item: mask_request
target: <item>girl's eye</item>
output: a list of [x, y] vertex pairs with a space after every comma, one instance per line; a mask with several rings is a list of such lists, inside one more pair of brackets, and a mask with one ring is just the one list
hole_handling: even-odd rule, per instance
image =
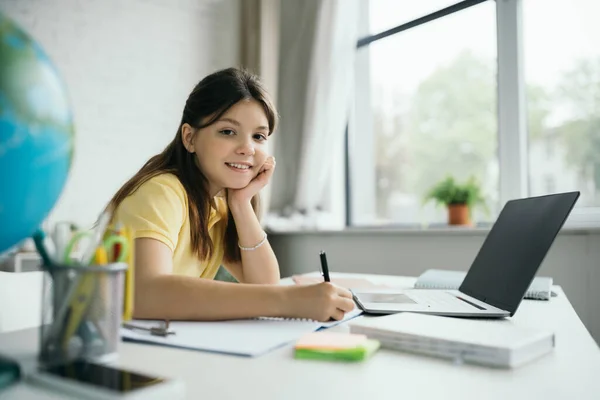
[[267, 136], [266, 135], [261, 133], [258, 133], [254, 135], [254, 137], [255, 139], [261, 141], [265, 141], [267, 140]]
[[221, 130], [220, 133], [226, 136], [230, 136], [236, 133], [232, 130], [228, 129], [223, 129], [225, 130]]

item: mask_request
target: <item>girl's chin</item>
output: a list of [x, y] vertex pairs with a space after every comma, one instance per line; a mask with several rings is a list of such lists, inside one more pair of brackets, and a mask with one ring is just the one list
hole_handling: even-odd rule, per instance
[[228, 182], [228, 184], [224, 186], [229, 189], [233, 189], [236, 190], [245, 188], [250, 182], [250, 180], [240, 181], [239, 180], [234, 182], [232, 181]]

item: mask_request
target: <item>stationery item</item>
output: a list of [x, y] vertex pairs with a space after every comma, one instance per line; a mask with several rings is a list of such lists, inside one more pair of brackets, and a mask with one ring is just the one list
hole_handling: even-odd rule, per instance
[[325, 282], [330, 282], [331, 280], [330, 279], [328, 266], [325, 252], [321, 251], [320, 253], [321, 271]]
[[392, 349], [450, 359], [458, 363], [470, 363], [502, 368], [510, 368], [519, 366], [551, 352], [555, 345], [555, 338], [552, 332], [518, 326], [508, 320], [473, 320], [412, 313], [399, 313], [381, 317], [363, 318], [350, 324], [350, 333], [365, 334], [370, 338], [379, 340], [382, 347]]
[[[78, 261], [91, 262], [97, 265], [105, 265], [109, 262], [121, 262], [126, 260], [130, 252], [128, 238], [124, 236], [112, 235], [108, 235], [102, 240], [104, 233], [98, 234], [98, 226], [94, 231], [90, 232], [85, 231], [76, 233], [68, 242], [65, 249], [64, 258], [65, 265], [72, 265]], [[88, 272], [88, 274], [76, 274], [67, 286], [69, 287], [64, 303], [60, 305], [57, 313], [57, 317], [60, 321], [68, 313], [68, 329], [64, 332], [63, 345], [67, 347], [69, 339], [78, 327], [82, 316], [85, 311], [93, 292], [96, 288], [95, 275]], [[100, 240], [99, 246], [95, 248], [92, 256], [73, 257], [73, 251], [81, 240], [88, 240], [89, 244]], [[101, 217], [101, 221], [99, 224], [105, 225], [105, 217]], [[115, 246], [119, 246], [120, 251], [115, 253]], [[96, 310], [101, 309], [101, 307], [95, 307]], [[63, 278], [69, 278], [64, 275]], [[112, 255], [117, 258], [113, 259]], [[62, 278], [56, 277], [57, 280]], [[87, 250], [83, 252], [87, 254]]]
[[52, 253], [52, 249], [50, 247], [51, 242], [42, 229], [38, 229], [32, 236], [35, 246], [42, 260], [45, 267], [53, 266], [53, 259], [57, 256]]
[[[58, 334], [62, 329], [63, 342], [63, 347], [67, 346], [70, 339], [74, 333], [78, 328], [84, 313], [85, 313], [95, 290], [96, 284], [94, 274], [83, 272], [75, 275], [71, 278], [65, 274], [54, 274], [54, 282], [61, 281], [61, 285], [69, 286], [67, 292], [62, 301], [57, 303], [59, 307], [54, 317], [60, 321], [66, 319], [66, 327], [56, 324], [53, 329], [53, 334], [49, 338]], [[75, 261], [70, 255], [78, 241], [89, 235], [87, 232], [80, 232], [73, 237], [66, 246], [64, 261], [66, 265], [72, 265]], [[106, 246], [103, 251], [100, 247], [95, 250], [94, 258], [99, 257], [103, 265], [107, 263], [107, 256], [105, 258]]]
[[67, 349], [70, 340], [79, 328], [82, 321], [94, 294], [96, 286], [96, 277], [91, 272], [83, 275], [79, 281], [76, 291], [71, 297], [69, 301], [68, 315], [66, 319], [66, 325], [64, 328], [62, 343], [63, 348]]
[[134, 302], [134, 271], [135, 259], [134, 238], [132, 230], [128, 227], [122, 227], [122, 236], [126, 239], [125, 244], [122, 244], [122, 250], [125, 255], [124, 261], [126, 262], [127, 266], [125, 274], [124, 288], [123, 311], [122, 317], [123, 321], [128, 321], [132, 319]]
[[[117, 355], [117, 347], [120, 340], [120, 329], [123, 304], [123, 288], [125, 271], [127, 266], [125, 263], [108, 263], [110, 264], [88, 266], [80, 265], [55, 265], [51, 267], [52, 273], [44, 275], [42, 314], [42, 320], [50, 322], [40, 326], [40, 348], [39, 361], [46, 366], [66, 362], [76, 359], [89, 359], [109, 361]], [[55, 282], [69, 282], [68, 291], [64, 286], [57, 286]], [[96, 257], [103, 257], [104, 248], [100, 246], [100, 250], [96, 251]]]
[[112, 217], [112, 212], [107, 210], [100, 215], [97, 224], [94, 228], [91, 233], [91, 239], [79, 260], [80, 263], [85, 264], [89, 263], [96, 249], [100, 244]]
[[95, 253], [99, 245], [105, 248], [108, 262], [124, 262], [126, 261], [130, 251], [128, 238], [124, 235], [106, 235], [102, 241], [102, 238], [89, 257], [87, 256], [75, 257], [74, 251], [78, 246], [81, 241], [86, 241], [90, 243], [95, 241], [95, 232], [82, 231], [75, 234], [67, 244], [64, 255], [64, 263], [71, 265], [76, 262], [81, 263], [83, 259], [83, 265], [86, 265], [94, 260]]
[[[320, 254], [320, 258], [321, 272], [323, 276], [325, 282], [330, 282], [330, 279], [328, 266], [325, 252], [321, 250]], [[330, 317], [330, 321], [334, 321], [334, 319]]]
[[362, 361], [370, 357], [380, 346], [379, 340], [368, 339], [366, 335], [337, 332], [318, 331], [305, 335], [297, 341], [294, 347], [295, 351], [294, 356], [298, 359], [308, 359], [338, 361]]
[[307, 333], [331, 327], [356, 317], [362, 312], [356, 308], [351, 312], [346, 314], [342, 321], [323, 322], [301, 319], [268, 318], [246, 319], [227, 321], [200, 321], [196, 322], [182, 321], [170, 322], [170, 330], [175, 333], [164, 336], [153, 335], [148, 331], [159, 322], [155, 320], [133, 320], [121, 328], [121, 336], [125, 340], [170, 346], [174, 347], [252, 357], [261, 355], [280, 347], [294, 342]]
[[94, 258], [94, 264], [97, 265], [104, 265], [108, 263], [108, 254], [106, 248], [103, 246], [96, 248], [96, 252]]
[[72, 224], [69, 222], [57, 222], [54, 227], [53, 238], [56, 249], [56, 260], [58, 264], [64, 262], [64, 257], [66, 248], [68, 243], [71, 239], [72, 235]]
[[[123, 236], [123, 223], [118, 222], [113, 225], [108, 227], [106, 231], [104, 237], [105, 241], [110, 235]], [[113, 248], [113, 254], [110, 255], [110, 259], [114, 260], [118, 259], [122, 249], [120, 244], [117, 242]]]
[[[455, 290], [459, 288], [466, 275], [466, 272], [434, 269], [429, 269], [419, 276], [414, 285], [415, 289], [442, 289]], [[551, 287], [553, 283], [553, 279], [549, 277], [535, 277], [524, 295], [525, 299], [549, 300], [552, 295]]]
[[122, 326], [127, 329], [134, 330], [141, 330], [149, 332], [151, 335], [156, 336], [165, 337], [169, 335], [175, 334], [175, 332], [169, 329], [170, 321], [166, 319], [162, 324], [159, 320], [159, 326], [145, 327], [147, 326], [139, 326], [134, 324], [128, 323], [123, 323]]

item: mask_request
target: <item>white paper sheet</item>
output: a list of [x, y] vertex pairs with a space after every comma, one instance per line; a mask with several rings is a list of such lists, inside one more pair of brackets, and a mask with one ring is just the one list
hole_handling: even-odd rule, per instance
[[[135, 329], [121, 328], [121, 335], [124, 340], [135, 341], [190, 349], [217, 352], [245, 356], [258, 356], [277, 348], [294, 342], [305, 334], [324, 328], [328, 328], [351, 319], [361, 314], [361, 310], [357, 307], [352, 312], [348, 313], [342, 321], [334, 321], [325, 323], [316, 321], [273, 318], [248, 319], [240, 320], [208, 322], [170, 322], [169, 331], [174, 331], [175, 335], [168, 335], [167, 337], [153, 336], [148, 332]], [[128, 324], [147, 328], [158, 327], [161, 322], [149, 320], [132, 320]]]

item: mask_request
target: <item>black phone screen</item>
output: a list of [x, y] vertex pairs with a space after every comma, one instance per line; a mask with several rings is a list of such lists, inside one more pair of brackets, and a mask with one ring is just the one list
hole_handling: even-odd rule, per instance
[[71, 363], [57, 366], [41, 368], [43, 372], [63, 378], [96, 386], [122, 393], [127, 393], [132, 391], [159, 383], [164, 382], [164, 379], [160, 378], [152, 377], [107, 366], [84, 361], [75, 361]]

